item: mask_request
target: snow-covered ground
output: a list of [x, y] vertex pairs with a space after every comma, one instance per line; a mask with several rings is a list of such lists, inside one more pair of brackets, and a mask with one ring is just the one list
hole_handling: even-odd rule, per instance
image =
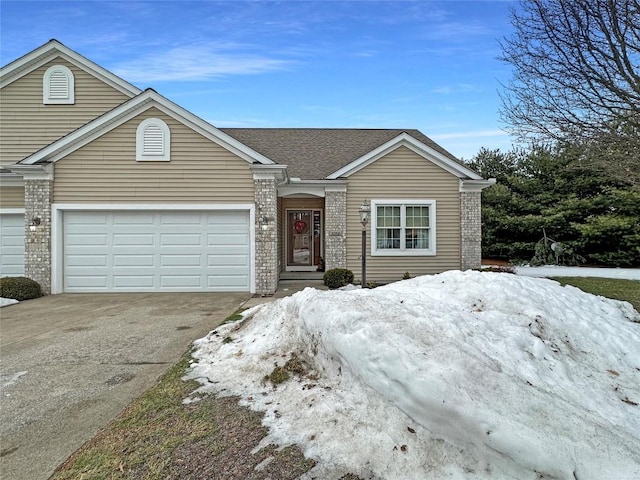
[[0, 297], [0, 307], [2, 307], [10, 305], [17, 303], [19, 303], [18, 300]]
[[[307, 477], [333, 479], [351, 471], [363, 478], [394, 479], [504, 479], [637, 480], [640, 476], [640, 327], [640, 316], [629, 303], [605, 299], [550, 280], [505, 274], [454, 271], [407, 280], [370, 290], [321, 291], [309, 288], [292, 296], [250, 309], [241, 321], [225, 325], [196, 342], [195, 357], [187, 377], [202, 381], [199, 391], [242, 396], [243, 403], [266, 413], [264, 421], [271, 433], [262, 443], [297, 444], [319, 463]], [[275, 387], [263, 378], [291, 358], [294, 353], [306, 364], [307, 372]], [[185, 402], [198, 400], [197, 391]]]
[[563, 277], [567, 276], [584, 277], [594, 277], [620, 279], [640, 280], [640, 268], [610, 268], [588, 267], [543, 266], [537, 267], [523, 266], [514, 267], [516, 274], [525, 276], [538, 277]]

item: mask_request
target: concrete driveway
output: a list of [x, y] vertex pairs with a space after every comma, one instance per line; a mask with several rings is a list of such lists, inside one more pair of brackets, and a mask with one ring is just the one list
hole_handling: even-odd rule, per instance
[[249, 299], [249, 294], [198, 294], [171, 293], [167, 294], [66, 294], [44, 297], [0, 309], [0, 475], [3, 480], [36, 480], [49, 478], [55, 468], [133, 400], [156, 383], [157, 379], [188, 350], [192, 341], [203, 336]]

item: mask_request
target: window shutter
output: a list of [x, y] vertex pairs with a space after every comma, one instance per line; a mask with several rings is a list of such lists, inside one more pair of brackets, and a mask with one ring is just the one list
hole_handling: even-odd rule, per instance
[[49, 99], [69, 99], [69, 80], [67, 76], [64, 72], [58, 70], [51, 73], [49, 80]]
[[150, 124], [144, 129], [143, 152], [144, 155], [164, 155], [164, 133], [160, 126], [154, 124]]

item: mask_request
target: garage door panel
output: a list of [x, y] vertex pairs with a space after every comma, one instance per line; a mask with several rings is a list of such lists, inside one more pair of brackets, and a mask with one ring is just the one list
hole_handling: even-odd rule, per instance
[[198, 246], [198, 247], [202, 245], [202, 235], [199, 233], [183, 234], [173, 233], [175, 234], [165, 233], [160, 233], [160, 244], [162, 247], [181, 246]]
[[212, 276], [207, 276], [207, 283], [208, 287], [214, 289], [218, 289], [222, 291], [232, 291], [240, 289], [248, 282], [248, 277], [240, 275], [218, 276], [214, 276], [210, 275]]
[[154, 233], [118, 233], [113, 235], [113, 246], [116, 247], [140, 246], [147, 247], [154, 247]]
[[249, 241], [249, 237], [248, 234], [242, 233], [239, 234], [235, 233], [213, 233], [209, 234], [207, 239], [208, 245], [215, 246], [225, 245], [236, 246], [241, 246], [248, 245]]
[[24, 276], [25, 229], [24, 221], [25, 217], [23, 213], [0, 214], [0, 276]]
[[167, 267], [184, 266], [188, 267], [193, 266], [200, 267], [202, 264], [202, 259], [203, 255], [197, 254], [190, 255], [160, 255], [160, 265], [163, 267]]
[[105, 231], [105, 233], [94, 234], [80, 233], [68, 233], [65, 240], [65, 244], [70, 247], [76, 246], [80, 246], [82, 248], [86, 248], [92, 246], [107, 246], [107, 241], [108, 235]]
[[207, 220], [209, 225], [247, 225], [246, 220], [241, 217], [237, 215], [237, 212], [231, 211], [226, 211], [224, 212], [216, 212], [216, 214], [212, 216], [209, 216]]
[[153, 275], [128, 275], [124, 276], [115, 274], [113, 277], [113, 290], [120, 290], [124, 291], [138, 289], [150, 289], [154, 288], [155, 276]]
[[201, 214], [197, 213], [190, 214], [188, 213], [166, 213], [159, 215], [161, 225], [173, 226], [174, 225], [201, 225], [203, 222], [203, 218]]
[[[97, 215], [93, 212], [64, 212], [64, 290], [70, 292], [95, 291], [237, 291], [250, 289], [250, 262], [249, 215], [247, 211], [203, 212], [137, 212], [126, 211]], [[96, 277], [90, 282], [82, 281], [92, 275]], [[85, 216], [90, 224], [83, 225], [82, 220]]]
[[179, 289], [197, 289], [201, 288], [202, 280], [201, 275], [160, 275], [160, 285], [162, 288]]
[[208, 251], [210, 255], [218, 256], [235, 255], [246, 255], [248, 258], [248, 245], [222, 245], [218, 246], [210, 246], [207, 251]]
[[92, 226], [107, 225], [107, 220], [108, 216], [107, 213], [91, 213], [90, 215], [76, 216], [71, 216], [65, 219], [65, 225], [68, 227], [75, 226], [79, 226], [83, 227]]
[[153, 267], [154, 263], [154, 255], [142, 254], [117, 254], [117, 253], [113, 255], [113, 267]]
[[89, 268], [102, 267], [107, 267], [107, 254], [99, 255], [91, 254], [89, 255], [68, 255], [66, 261], [67, 259], [67, 267], [81, 267], [85, 266]]
[[112, 224], [118, 226], [126, 226], [133, 225], [131, 226], [154, 225], [154, 216], [151, 212], [147, 214], [138, 212], [132, 212], [130, 213], [122, 212], [115, 216], [111, 217], [112, 219]]
[[88, 290], [106, 290], [107, 286], [107, 276], [89, 275], [75, 275], [70, 278], [67, 286], [71, 288], [80, 288]]
[[207, 262], [208, 267], [216, 266], [249, 266], [249, 259], [248, 255], [237, 254], [235, 255], [208, 255]]

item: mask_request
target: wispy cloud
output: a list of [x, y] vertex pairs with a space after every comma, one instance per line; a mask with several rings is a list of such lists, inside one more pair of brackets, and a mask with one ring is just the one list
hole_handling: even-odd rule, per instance
[[473, 84], [463, 83], [453, 85], [446, 85], [434, 88], [430, 91], [433, 93], [443, 95], [456, 94], [470, 92], [479, 92], [483, 90]]
[[457, 139], [480, 138], [485, 138], [502, 136], [506, 136], [509, 134], [502, 130], [497, 129], [493, 130], [471, 131], [454, 132], [438, 134], [430, 134], [430, 137], [435, 140]]
[[239, 44], [212, 43], [187, 45], [171, 48], [165, 51], [159, 51], [115, 65], [112, 69], [115, 73], [134, 82], [189, 81], [202, 81], [224, 76], [257, 74], [284, 69], [292, 65], [292, 61], [273, 58], [260, 54], [250, 52], [250, 46]]

